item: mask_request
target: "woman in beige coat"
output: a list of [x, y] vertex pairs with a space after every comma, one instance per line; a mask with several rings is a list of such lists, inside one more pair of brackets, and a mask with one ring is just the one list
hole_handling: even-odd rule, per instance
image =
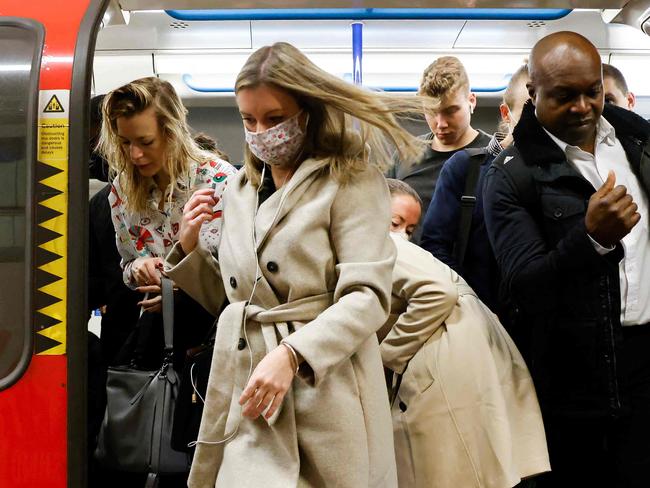
[[212, 218], [211, 209], [216, 202], [208, 191], [198, 191], [185, 208], [180, 243], [167, 258], [167, 274], [182, 288], [216, 315], [225, 297], [230, 303], [220, 316], [204, 412], [189, 482], [190, 487], [351, 487], [393, 487], [397, 485], [389, 407], [376, 332], [388, 317], [394, 246], [387, 234], [389, 195], [381, 171], [367, 159], [371, 152], [374, 163], [391, 160], [381, 138], [388, 137], [412, 160], [422, 151], [417, 140], [401, 128], [393, 115], [397, 109], [420, 109], [421, 100], [400, 100], [368, 92], [321, 71], [293, 46], [280, 43], [260, 49], [248, 59], [236, 82], [237, 103], [243, 119], [247, 143], [244, 170], [230, 180], [223, 198], [223, 230], [217, 258], [197, 243], [198, 228]]
[[388, 180], [392, 198], [392, 237], [398, 251], [393, 276], [392, 304], [389, 321], [380, 332], [383, 337], [380, 347], [383, 365], [395, 374], [393, 384], [397, 391], [392, 406], [392, 412], [399, 487], [446, 488], [512, 488], [523, 479], [550, 470], [542, 419], [533, 384], [524, 360], [494, 314], [484, 305], [461, 277], [426, 251], [408, 242], [407, 237], [419, 220], [420, 208], [418, 195], [403, 182]]

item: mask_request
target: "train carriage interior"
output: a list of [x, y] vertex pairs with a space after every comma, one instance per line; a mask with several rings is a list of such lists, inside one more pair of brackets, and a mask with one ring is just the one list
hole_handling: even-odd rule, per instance
[[[595, 45], [603, 62], [620, 69], [635, 100], [633, 111], [650, 121], [650, 0], [420, 0], [408, 2], [356, 0], [299, 1], [239, 0], [74, 0], [83, 11], [74, 27], [88, 35], [67, 51], [48, 51], [47, 31], [37, 20], [36, 5], [50, 4], [49, 0], [35, 0], [23, 17], [17, 1], [0, 0], [0, 29], [0, 105], [0, 402], [0, 486], [32, 487], [55, 471], [54, 488], [83, 488], [87, 480], [86, 426], [88, 377], [87, 332], [101, 336], [101, 310], [86, 318], [88, 233], [85, 227], [89, 213], [86, 201], [107, 183], [91, 179], [86, 193], [88, 129], [88, 101], [138, 78], [157, 77], [172, 84], [187, 109], [187, 120], [193, 131], [211, 136], [233, 165], [240, 167], [244, 157], [244, 131], [234, 92], [235, 78], [249, 56], [259, 48], [282, 40], [293, 44], [326, 71], [354, 84], [407, 97], [417, 92], [424, 69], [440, 56], [457, 56], [465, 67], [478, 104], [472, 113], [472, 127], [493, 134], [501, 121], [499, 107], [511, 76], [526, 62], [533, 46], [546, 35], [562, 31], [578, 31]], [[40, 160], [42, 146], [38, 115], [45, 90], [55, 113], [67, 110], [63, 156], [53, 166]], [[57, 64], [69, 64], [64, 89], [43, 88], [42, 81]], [[419, 136], [430, 130], [423, 119], [404, 121], [409, 131]], [[32, 424], [27, 404], [35, 406], [40, 422]], [[11, 29], [37, 25], [21, 38]], [[8, 463], [2, 458], [14, 453], [14, 444], [23, 450]], [[55, 102], [49, 91], [69, 97]], [[44, 455], [28, 457], [43, 445]], [[86, 54], [88, 65], [79, 61]]]
[[[281, 11], [183, 10], [202, 7], [201, 2], [173, 3], [173, 8], [150, 10], [151, 2], [133, 0], [119, 3], [113, 0], [106, 12], [97, 39], [93, 71], [93, 93], [102, 94], [140, 76], [157, 76], [172, 83], [188, 108], [190, 126], [219, 140], [223, 150], [237, 163], [242, 158], [241, 125], [232, 90], [236, 74], [249, 54], [260, 47], [278, 41], [288, 41], [305, 51], [318, 65], [339, 76], [353, 80], [352, 37], [351, 19], [337, 19], [330, 8], [308, 19], [297, 10], [283, 16]], [[525, 61], [531, 48], [538, 39], [556, 31], [573, 30], [586, 36], [596, 45], [604, 61], [616, 66], [624, 73], [631, 91], [637, 96], [636, 112], [650, 118], [650, 91], [644, 68], [650, 59], [650, 38], [639, 24], [640, 6], [634, 7], [634, 21], [628, 10], [591, 8], [555, 9], [540, 17], [533, 12], [529, 16], [496, 11], [488, 21], [483, 11], [473, 9], [451, 12], [444, 9], [408, 10], [399, 13], [371, 13], [362, 23], [362, 67], [363, 85], [374, 88], [409, 93], [417, 89], [423, 69], [436, 58], [443, 55], [457, 55], [467, 68], [473, 90], [477, 93], [478, 102], [473, 121], [476, 127], [491, 133], [496, 129], [499, 117], [497, 108], [510, 75]], [[435, 6], [451, 7], [466, 4], [506, 7], [507, 2], [436, 2]], [[547, 2], [516, 2], [518, 7], [548, 7]], [[426, 133], [426, 125], [412, 127], [415, 132]], [[365, 17], [359, 10], [353, 9], [359, 18]], [[595, 2], [582, 2], [583, 8]], [[553, 2], [553, 7], [565, 2]]]

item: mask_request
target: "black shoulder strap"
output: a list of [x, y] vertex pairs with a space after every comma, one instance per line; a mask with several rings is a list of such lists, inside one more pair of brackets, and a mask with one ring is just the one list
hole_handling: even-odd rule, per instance
[[476, 204], [476, 188], [480, 172], [480, 168], [486, 157], [487, 153], [487, 148], [472, 148], [464, 149], [470, 158], [468, 170], [466, 177], [464, 190], [460, 200], [461, 205], [458, 232], [454, 252], [457, 264], [462, 267], [464, 261], [471, 228], [473, 210]]

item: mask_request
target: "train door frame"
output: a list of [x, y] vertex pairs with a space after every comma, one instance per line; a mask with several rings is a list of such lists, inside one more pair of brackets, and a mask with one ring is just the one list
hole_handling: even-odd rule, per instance
[[[87, 486], [87, 364], [87, 343], [88, 337], [87, 312], [88, 232], [89, 227], [88, 206], [89, 107], [95, 46], [102, 19], [111, 0], [90, 0], [79, 27], [74, 53], [70, 93], [70, 120], [68, 174], [68, 256], [80, 256], [82, 259], [67, 259], [67, 291], [68, 295], [67, 320], [67, 371], [68, 397], [67, 420], [68, 443], [67, 450], [68, 488], [83, 488]], [[72, 300], [71, 297], [81, 297], [81, 300]]]
[[[55, 488], [85, 488], [87, 481], [87, 300], [89, 107], [93, 61], [98, 30], [110, 0], [78, 0], [64, 9], [45, 0], [21, 3], [0, 0], [0, 14], [4, 25], [26, 26], [40, 34], [38, 53], [33, 56], [29, 86], [30, 98], [26, 106], [27, 120], [25, 157], [28, 198], [25, 211], [26, 237], [26, 332], [22, 347], [25, 351], [15, 368], [3, 380], [0, 396], [9, 409], [3, 413], [5, 422], [11, 422], [11, 428], [2, 434], [0, 450], [10, 455], [3, 462], [1, 486], [31, 487], [34, 483]], [[65, 266], [55, 278], [65, 279], [64, 296], [66, 307], [52, 315], [52, 320], [65, 321], [64, 343], [52, 356], [65, 357], [53, 363], [35, 360], [44, 346], [36, 343], [49, 337], [36, 334], [45, 327], [34, 319], [44, 306], [35, 300], [36, 294], [53, 293], [38, 275], [37, 269], [43, 265], [37, 253], [43, 239], [38, 237], [44, 204], [62, 193], [67, 193], [64, 200], [58, 200], [54, 216], [64, 214], [67, 221], [61, 228], [65, 236], [65, 246], [55, 258], [66, 258]], [[45, 164], [40, 163], [39, 144], [43, 142], [38, 112], [39, 97], [48, 95], [47, 90], [69, 90], [67, 109], [67, 157], [60, 158], [55, 173], [42, 174]], [[62, 191], [52, 188], [48, 177], [66, 170], [68, 176], [57, 181]], [[41, 432], [42, 426], [60, 423], [58, 427]], [[56, 399], [49, 395], [56, 390]], [[47, 369], [55, 363], [56, 370]], [[43, 452], [37, 452], [42, 443]]]

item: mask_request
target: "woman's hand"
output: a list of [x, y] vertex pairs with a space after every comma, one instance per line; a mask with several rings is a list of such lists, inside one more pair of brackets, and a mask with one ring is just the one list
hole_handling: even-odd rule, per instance
[[163, 259], [158, 257], [153, 258], [137, 258], [133, 263], [131, 267], [133, 278], [139, 287], [155, 285], [160, 286], [160, 274], [163, 268]]
[[[161, 312], [162, 308], [162, 295], [158, 294], [150, 298], [138, 302], [137, 306], [138, 305], [142, 307], [144, 311], [149, 312]], [[160, 287], [156, 286], [150, 286], [148, 287], [144, 287], [138, 288], [138, 291], [142, 291], [144, 289], [149, 289], [153, 290], [157, 289], [157, 293], [160, 293]], [[150, 292], [150, 297], [156, 291]]]
[[265, 419], [269, 419], [279, 407], [293, 381], [295, 368], [291, 351], [287, 347], [280, 345], [265, 356], [255, 369], [239, 400], [239, 404], [244, 406], [243, 415], [251, 419], [255, 419], [270, 406], [266, 412]]
[[[144, 311], [151, 312], [160, 312], [162, 309], [162, 295], [161, 286], [157, 285], [151, 285], [147, 286], [143, 286], [136, 288], [137, 291], [143, 293], [148, 294], [149, 298], [148, 298], [137, 303], [137, 305], [143, 307]], [[174, 291], [178, 289], [172, 281]]]
[[185, 205], [183, 211], [183, 217], [181, 222], [180, 235], [179, 240], [184, 253], [188, 254], [194, 250], [198, 242], [200, 229], [204, 222], [212, 220], [214, 214], [213, 209], [218, 200], [214, 195], [214, 189], [210, 188], [207, 188], [196, 191]]

